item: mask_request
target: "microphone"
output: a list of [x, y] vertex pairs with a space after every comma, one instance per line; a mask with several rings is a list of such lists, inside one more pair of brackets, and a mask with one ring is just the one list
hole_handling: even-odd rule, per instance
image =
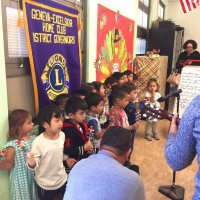
[[179, 89], [171, 93], [157, 99], [158, 102], [162, 102], [167, 100], [168, 99], [173, 96], [175, 97], [176, 96], [182, 92], [182, 89]]

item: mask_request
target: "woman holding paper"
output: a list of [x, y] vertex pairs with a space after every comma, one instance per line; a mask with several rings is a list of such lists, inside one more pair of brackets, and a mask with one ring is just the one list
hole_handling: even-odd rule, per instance
[[185, 51], [181, 53], [180, 54], [177, 61], [176, 66], [177, 71], [178, 69], [178, 73], [181, 73], [182, 69], [186, 64], [194, 65], [198, 65], [200, 64], [196, 62], [192, 62], [189, 60], [200, 60], [200, 55], [198, 51], [196, 51], [197, 47], [197, 43], [193, 40], [188, 40], [183, 44], [183, 48]]

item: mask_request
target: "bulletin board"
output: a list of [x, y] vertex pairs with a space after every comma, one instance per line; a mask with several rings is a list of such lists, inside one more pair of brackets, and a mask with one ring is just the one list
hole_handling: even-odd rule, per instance
[[[182, 93], [180, 93], [180, 97], [179, 112], [179, 114], [180, 118], [183, 114], [186, 108], [191, 101], [194, 97], [200, 94], [200, 66], [190, 66], [188, 65], [182, 69], [180, 85], [179, 83], [179, 89], [182, 89]], [[176, 112], [176, 106], [177, 102], [175, 102], [174, 111], [175, 114]]]

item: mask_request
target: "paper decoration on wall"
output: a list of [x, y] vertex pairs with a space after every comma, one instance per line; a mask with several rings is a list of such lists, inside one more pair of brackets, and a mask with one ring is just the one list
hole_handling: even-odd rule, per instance
[[98, 11], [97, 44], [97, 52], [95, 64], [96, 70], [96, 80], [102, 82], [115, 71], [120, 71], [120, 72], [124, 71], [128, 69], [132, 69], [133, 51], [134, 26], [134, 21], [131, 20], [121, 15], [119, 11], [115, 12], [108, 9], [98, 4]]

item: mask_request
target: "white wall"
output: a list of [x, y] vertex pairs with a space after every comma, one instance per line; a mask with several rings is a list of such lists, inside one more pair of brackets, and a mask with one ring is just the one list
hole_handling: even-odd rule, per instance
[[[87, 3], [87, 32], [87, 53], [86, 51], [87, 58], [87, 62], [86, 81], [90, 82], [95, 80], [96, 78], [96, 72], [94, 67], [94, 63], [96, 59], [96, 54], [97, 34], [97, 8], [98, 4], [100, 4], [115, 12], [118, 10], [120, 11], [120, 14], [135, 21], [135, 23], [136, 23], [137, 18], [138, 6], [138, 0], [109, 0], [95, 0], [97, 1], [92, 0], [88, 0]], [[136, 29], [135, 27], [134, 34], [134, 41], [136, 41], [137, 25], [138, 24], [135, 24]], [[135, 48], [136, 47], [134, 43], [134, 50]]]
[[32, 79], [31, 76], [26, 75], [28, 76], [19, 76], [7, 78], [7, 84], [8, 102], [8, 107], [9, 111], [18, 108], [24, 109], [28, 111], [34, 116], [35, 116], [34, 94], [33, 91]]
[[198, 50], [200, 50], [200, 28], [199, 24], [200, 16], [200, 6], [186, 14], [184, 13], [183, 12], [179, 1], [175, 2], [176, 1], [169, 1], [168, 4], [168, 17], [172, 19], [175, 23], [185, 28], [184, 37], [184, 41], [185, 41], [189, 39], [194, 39], [198, 44], [199, 45]]

